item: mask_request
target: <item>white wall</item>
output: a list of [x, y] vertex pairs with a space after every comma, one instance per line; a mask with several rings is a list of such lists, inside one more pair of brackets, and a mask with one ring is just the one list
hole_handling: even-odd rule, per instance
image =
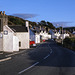
[[13, 52], [13, 33], [8, 33], [8, 35], [3, 35], [3, 51], [6, 52]]
[[19, 51], [19, 41], [17, 37], [15, 36], [13, 31], [6, 25], [3, 27], [4, 31], [5, 31], [9, 32], [7, 33], [9, 34], [4, 34], [4, 32], [3, 33], [3, 50], [4, 52], [8, 52]]
[[3, 51], [3, 38], [0, 38], [0, 51]]
[[57, 31], [54, 35], [56, 36], [56, 40], [57, 38], [58, 40], [61, 34], [58, 32], [57, 34]]
[[40, 43], [40, 36], [41, 35], [37, 34], [35, 36], [35, 43]]
[[27, 32], [17, 32], [16, 35], [21, 43], [21, 47], [18, 48], [20, 49], [28, 49], [29, 47], [29, 33]]
[[61, 34], [61, 39], [66, 39], [64, 38], [69, 37], [69, 34]]
[[46, 40], [51, 39], [51, 35], [47, 33], [46, 34], [46, 30], [45, 32], [41, 31], [40, 35], [42, 36], [42, 40]]
[[19, 51], [19, 39], [15, 36], [13, 36], [13, 51]]

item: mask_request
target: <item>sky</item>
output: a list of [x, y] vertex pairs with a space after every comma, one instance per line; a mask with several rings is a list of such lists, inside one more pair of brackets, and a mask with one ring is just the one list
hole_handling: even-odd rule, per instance
[[14, 15], [14, 14], [18, 15], [16, 14], [21, 15], [23, 16], [23, 14], [25, 18], [24, 19], [32, 21], [39, 22], [42, 20], [48, 21], [52, 23], [56, 26], [58, 24], [59, 26], [63, 25], [61, 26], [68, 27], [75, 27], [75, 0], [0, 0], [0, 11], [5, 11], [7, 15]]

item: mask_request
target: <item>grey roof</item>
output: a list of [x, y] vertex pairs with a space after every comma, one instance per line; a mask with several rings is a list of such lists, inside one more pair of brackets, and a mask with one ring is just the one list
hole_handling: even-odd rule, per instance
[[13, 31], [18, 32], [28, 32], [28, 31], [27, 27], [18, 25], [14, 26], [16, 25], [12, 26], [13, 25], [9, 26]]

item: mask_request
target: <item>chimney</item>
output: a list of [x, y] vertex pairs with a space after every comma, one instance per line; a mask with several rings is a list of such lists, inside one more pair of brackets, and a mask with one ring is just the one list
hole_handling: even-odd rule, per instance
[[27, 21], [25, 22], [27, 29], [29, 26], [29, 22]]
[[41, 31], [41, 25], [40, 27], [40, 33]]
[[3, 15], [5, 15], [5, 11], [3, 11]]
[[0, 15], [3, 15], [2, 12], [3, 11], [0, 11]]

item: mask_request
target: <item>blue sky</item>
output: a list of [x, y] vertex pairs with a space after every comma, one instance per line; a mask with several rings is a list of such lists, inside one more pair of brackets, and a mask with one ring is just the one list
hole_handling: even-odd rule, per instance
[[62, 24], [64, 26], [74, 26], [75, 28], [75, 0], [0, 0], [0, 11], [5, 11], [7, 15], [18, 14], [28, 14], [26, 15], [30, 14], [35, 15], [37, 16], [31, 18], [27, 18], [27, 20], [39, 22], [39, 21], [43, 20], [51, 22], [56, 25], [57, 24], [61, 25]]

